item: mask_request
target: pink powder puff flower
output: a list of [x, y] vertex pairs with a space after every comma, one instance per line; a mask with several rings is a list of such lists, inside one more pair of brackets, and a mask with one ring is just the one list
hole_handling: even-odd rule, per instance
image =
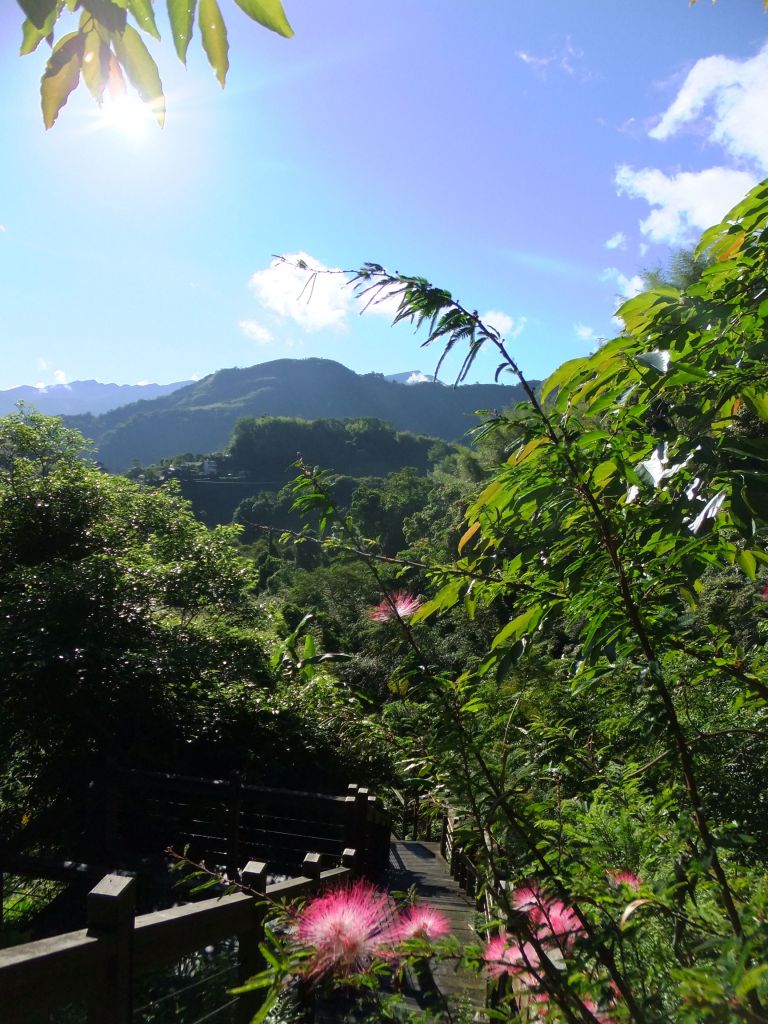
[[543, 898], [537, 882], [535, 880], [528, 885], [519, 887], [513, 891], [511, 899], [512, 905], [515, 909], [523, 913], [535, 912], [540, 909], [543, 903]]
[[368, 615], [370, 620], [381, 623], [393, 620], [399, 616], [402, 619], [411, 617], [421, 606], [421, 601], [415, 596], [402, 591], [396, 591], [369, 610]]
[[444, 935], [449, 934], [451, 930], [450, 922], [444, 914], [427, 906], [421, 905], [415, 905], [408, 908], [387, 934], [387, 939], [393, 942], [400, 942], [418, 938], [433, 941]]
[[539, 967], [539, 957], [531, 943], [518, 944], [507, 932], [502, 931], [487, 943], [483, 956], [490, 977], [499, 977], [503, 975], [518, 975], [525, 978], [531, 985], [535, 984], [535, 977], [529, 973], [531, 969]]
[[311, 951], [309, 975], [317, 977], [330, 973], [347, 973], [364, 967], [379, 951], [384, 931], [391, 922], [391, 913], [387, 895], [364, 881], [358, 881], [352, 887], [333, 890], [308, 903], [299, 913], [296, 934], [299, 943]]
[[591, 999], [586, 999], [582, 1000], [583, 1006], [602, 1024], [617, 1024], [613, 1018], [606, 1016], [605, 1012], [600, 1009], [598, 1003]]
[[606, 872], [610, 882], [617, 887], [621, 885], [626, 885], [634, 891], [637, 891], [642, 886], [642, 880], [632, 872], [624, 869], [611, 869]]
[[584, 934], [584, 929], [575, 912], [559, 900], [552, 900], [542, 905], [535, 915], [535, 920], [541, 925], [537, 932], [537, 938], [544, 941], [553, 938], [566, 948], [570, 948], [578, 937]]

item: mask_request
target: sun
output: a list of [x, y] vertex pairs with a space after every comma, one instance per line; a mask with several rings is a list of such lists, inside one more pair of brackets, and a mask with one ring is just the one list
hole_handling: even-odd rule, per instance
[[152, 116], [149, 106], [134, 96], [126, 94], [116, 98], [106, 97], [101, 110], [101, 121], [102, 127], [110, 128], [135, 141], [141, 141], [146, 135], [152, 120]]

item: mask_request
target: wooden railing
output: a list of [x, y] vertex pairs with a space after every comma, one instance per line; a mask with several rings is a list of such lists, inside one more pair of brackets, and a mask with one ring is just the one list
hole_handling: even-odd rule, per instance
[[345, 795], [340, 796], [246, 784], [238, 772], [226, 780], [213, 780], [132, 770], [115, 772], [108, 791], [105, 830], [106, 860], [129, 868], [141, 863], [149, 851], [160, 852], [167, 846], [188, 847], [191, 858], [226, 867], [231, 875], [244, 860], [265, 860], [273, 870], [291, 874], [298, 870], [307, 849], [337, 858], [345, 847], [356, 848], [362, 867], [374, 870], [380, 866], [376, 859], [382, 846], [376, 832], [389, 829], [389, 819], [380, 802], [365, 789], [352, 784]]
[[503, 915], [506, 902], [504, 891], [508, 885], [505, 879], [490, 879], [465, 849], [457, 842], [456, 829], [456, 819], [451, 811], [443, 813], [440, 846], [441, 854], [448, 864], [451, 875], [470, 898], [474, 898], [476, 908], [488, 921], [495, 920]]
[[[376, 873], [386, 865], [389, 849], [389, 818], [378, 803], [364, 788], [352, 786], [347, 796], [327, 799], [340, 801], [344, 810], [345, 836], [356, 843], [345, 847], [338, 858], [340, 865], [322, 870], [323, 852], [312, 850], [304, 856], [300, 876], [267, 885], [267, 864], [251, 860], [238, 876], [242, 887], [237, 893], [135, 916], [136, 878], [114, 873], [107, 874], [87, 895], [87, 928], [0, 950], [0, 1019], [3, 1024], [37, 1024], [48, 1020], [51, 1011], [74, 1002], [85, 1004], [87, 1024], [130, 1024], [134, 978], [234, 935], [238, 941], [238, 972], [241, 983], [259, 970], [265, 907], [271, 902], [292, 899], [351, 878], [358, 873]], [[259, 994], [255, 992], [239, 997], [235, 1009], [237, 1024], [246, 1024], [258, 1008]], [[302, 794], [314, 800], [317, 794]]]

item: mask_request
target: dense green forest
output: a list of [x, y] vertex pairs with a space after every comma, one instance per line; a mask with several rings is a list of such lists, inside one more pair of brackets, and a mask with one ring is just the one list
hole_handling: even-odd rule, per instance
[[[27, 828], [64, 852], [88, 848], [88, 786], [111, 762], [216, 775], [243, 768], [255, 780], [279, 762], [283, 780], [332, 790], [351, 778], [371, 784], [397, 807], [415, 796], [435, 819], [449, 806], [458, 817], [460, 841], [488, 882], [509, 879], [502, 929], [487, 947], [459, 951], [451, 940], [406, 948], [404, 958], [458, 957], [496, 980], [498, 1019], [521, 1021], [765, 1021], [768, 992], [768, 806], [765, 789], [767, 672], [768, 314], [768, 184], [761, 185], [702, 240], [700, 265], [677, 287], [663, 278], [619, 310], [627, 329], [592, 355], [563, 364], [539, 390], [526, 380], [496, 331], [431, 283], [367, 265], [357, 273], [358, 288], [402, 288], [400, 315], [429, 324], [431, 345], [468, 343], [465, 376], [480, 346], [492, 346], [526, 395], [526, 402], [482, 421], [473, 452], [398, 434], [376, 421], [302, 423], [283, 419], [243, 420], [234, 433], [230, 458], [240, 467], [272, 466], [280, 438], [350, 455], [331, 472], [299, 456], [292, 483], [243, 502], [232, 525], [209, 530], [196, 519], [172, 482], [156, 487], [105, 474], [82, 456], [87, 443], [63, 423], [24, 411], [0, 421], [0, 629], [5, 657], [0, 814], [5, 835], [22, 841]], [[377, 990], [392, 964], [385, 956], [335, 979], [394, 1020], [404, 1013], [396, 993]], [[302, 970], [294, 944], [276, 934], [271, 953], [272, 1005], [288, 973]], [[362, 464], [370, 470], [364, 478], [338, 475]]]

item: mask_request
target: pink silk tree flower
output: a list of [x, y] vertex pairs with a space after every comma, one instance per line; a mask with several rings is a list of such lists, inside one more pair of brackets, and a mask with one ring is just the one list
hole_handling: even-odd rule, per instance
[[387, 938], [394, 943], [419, 938], [432, 941], [450, 933], [451, 929], [450, 923], [444, 914], [427, 906], [417, 904], [408, 908], [387, 934]]
[[630, 871], [622, 869], [611, 869], [606, 872], [610, 882], [617, 886], [623, 885], [627, 886], [635, 892], [642, 886], [642, 881], [639, 876]]
[[535, 977], [529, 973], [532, 969], [536, 969], [539, 965], [539, 957], [534, 947], [529, 943], [520, 944], [506, 932], [502, 931], [487, 943], [483, 956], [488, 974], [492, 977], [500, 977], [504, 975], [515, 975], [524, 976], [532, 987], [535, 983]]
[[579, 919], [574, 911], [559, 900], [553, 900], [541, 905], [535, 916], [536, 922], [540, 924], [537, 934], [538, 938], [543, 941], [554, 938], [559, 945], [570, 948], [578, 937], [584, 934], [584, 929]]
[[399, 616], [401, 619], [410, 618], [421, 606], [421, 601], [416, 596], [403, 591], [396, 591], [369, 610], [368, 615], [370, 620], [381, 623], [394, 620]]
[[358, 881], [352, 887], [333, 890], [309, 902], [299, 913], [296, 934], [299, 943], [311, 952], [308, 975], [317, 977], [331, 973], [348, 973], [365, 967], [378, 952], [386, 929], [391, 922], [391, 913], [387, 895], [364, 881]]
[[520, 886], [513, 891], [511, 898], [513, 908], [524, 913], [528, 913], [542, 907], [544, 901], [538, 884], [535, 880], [528, 885]]
[[616, 1024], [614, 1018], [607, 1016], [605, 1012], [601, 1010], [598, 1004], [593, 1000], [588, 998], [581, 1001], [583, 1005], [601, 1024]]

